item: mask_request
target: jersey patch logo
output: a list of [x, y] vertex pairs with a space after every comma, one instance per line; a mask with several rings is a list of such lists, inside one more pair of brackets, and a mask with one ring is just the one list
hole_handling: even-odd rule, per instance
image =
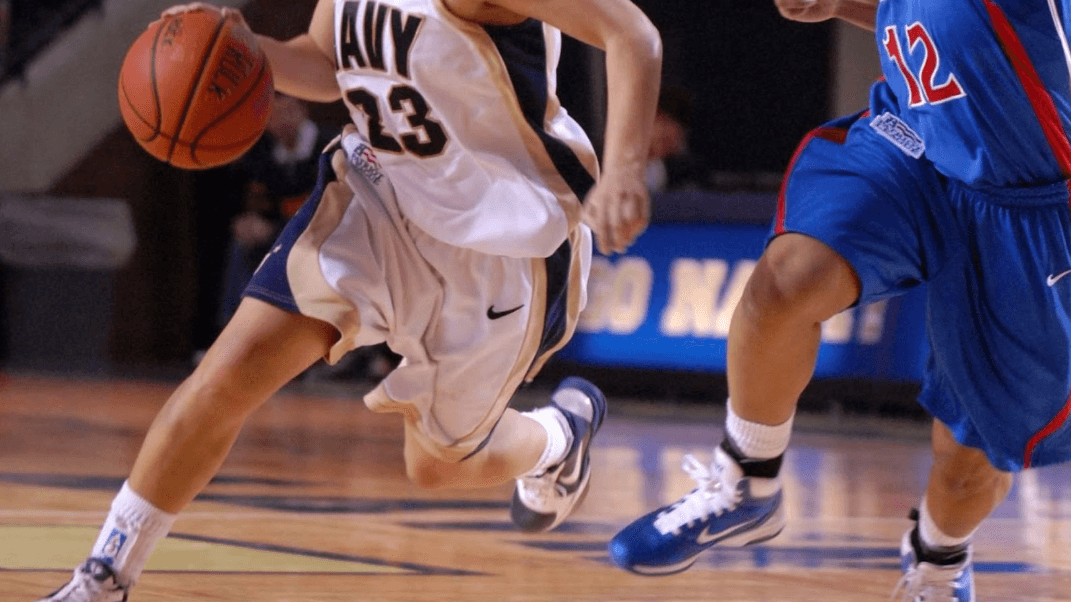
[[378, 184], [383, 176], [379, 162], [371, 148], [367, 145], [361, 142], [353, 151], [350, 156], [350, 164], [370, 181], [374, 184]]
[[906, 154], [916, 159], [920, 158], [926, 149], [922, 138], [903, 121], [891, 113], [885, 112], [870, 121], [870, 126], [879, 134], [891, 142]]

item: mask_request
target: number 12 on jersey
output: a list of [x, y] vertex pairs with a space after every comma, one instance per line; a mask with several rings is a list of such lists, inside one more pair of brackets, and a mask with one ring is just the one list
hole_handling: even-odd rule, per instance
[[950, 73], [942, 83], [936, 82], [940, 59], [939, 53], [929, 33], [923, 24], [917, 21], [904, 28], [906, 36], [908, 53], [913, 52], [918, 46], [922, 46], [922, 61], [917, 73], [910, 68], [901, 45], [898, 26], [894, 25], [887, 26], [884, 30], [883, 46], [889, 57], [897, 66], [904, 78], [909, 92], [909, 106], [913, 108], [926, 104], [938, 104], [966, 96], [954, 74]]

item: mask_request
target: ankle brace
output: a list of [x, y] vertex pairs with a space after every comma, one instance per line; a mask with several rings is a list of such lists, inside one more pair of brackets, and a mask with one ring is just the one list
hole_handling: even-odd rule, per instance
[[742, 469], [744, 476], [748, 477], [765, 478], [777, 478], [783, 459], [783, 454], [770, 459], [755, 459], [746, 457], [737, 447], [728, 435], [722, 441], [720, 446]]
[[918, 562], [926, 562], [934, 565], [945, 566], [954, 565], [964, 561], [967, 555], [968, 543], [963, 544], [951, 547], [931, 547], [925, 544], [919, 534], [918, 525], [910, 533], [911, 544], [915, 551]]

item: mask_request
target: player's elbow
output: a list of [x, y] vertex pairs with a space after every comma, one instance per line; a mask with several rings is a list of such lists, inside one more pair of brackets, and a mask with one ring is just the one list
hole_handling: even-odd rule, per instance
[[661, 36], [651, 23], [645, 19], [629, 28], [615, 31], [607, 41], [606, 50], [608, 55], [614, 54], [623, 58], [628, 62], [638, 75], [644, 78], [659, 78], [661, 72], [663, 48]]
[[662, 65], [663, 45], [660, 33], [656, 26], [641, 12], [633, 21], [632, 27], [619, 29], [618, 33], [628, 47], [632, 49], [632, 53], [643, 61], [652, 64]]
[[661, 64], [663, 55], [663, 45], [660, 33], [653, 23], [645, 18], [644, 21], [645, 25], [641, 32], [644, 45], [648, 52], [648, 56], [650, 60]]

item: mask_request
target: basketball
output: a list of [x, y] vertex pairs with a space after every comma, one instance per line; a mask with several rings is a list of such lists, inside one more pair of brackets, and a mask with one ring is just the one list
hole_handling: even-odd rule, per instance
[[266, 129], [270, 117], [273, 82], [270, 64], [251, 31], [236, 17], [226, 17], [217, 9], [208, 7], [161, 18], [153, 23], [133, 42], [125, 57], [119, 73], [118, 92], [121, 115], [126, 126], [140, 145], [155, 158], [182, 169], [206, 169], [232, 162], [248, 151]]

